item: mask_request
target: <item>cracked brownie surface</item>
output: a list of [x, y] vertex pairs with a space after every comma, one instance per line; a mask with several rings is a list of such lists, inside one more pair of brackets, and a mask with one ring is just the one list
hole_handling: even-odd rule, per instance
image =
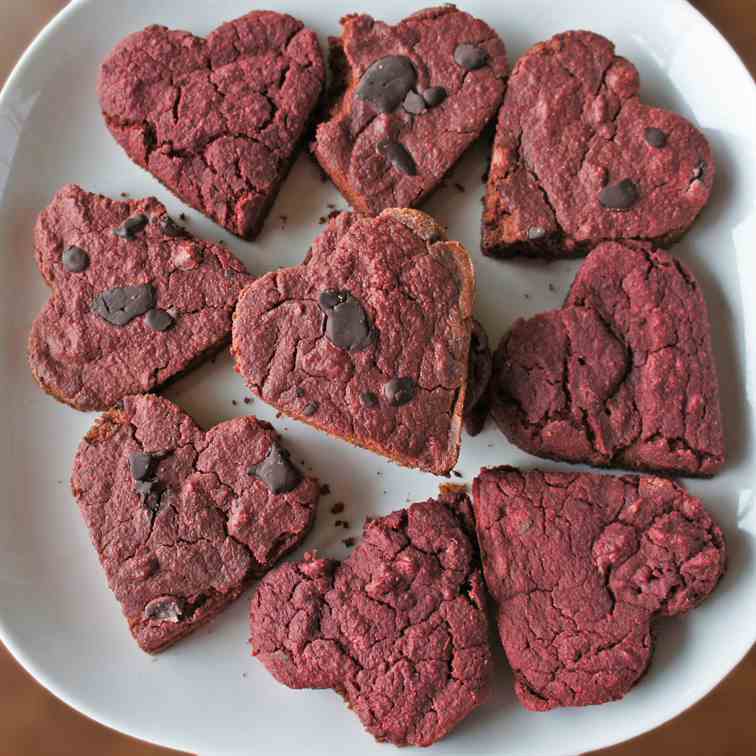
[[605, 239], [643, 239], [665, 247], [681, 237], [708, 201], [715, 172], [710, 146], [702, 133], [680, 115], [640, 103], [638, 70], [627, 60], [615, 55], [613, 43], [601, 36], [584, 30], [562, 33], [531, 48], [515, 65], [499, 115], [482, 221], [482, 247], [484, 254], [505, 257], [524, 255], [553, 258], [581, 255]]
[[149, 394], [124, 398], [121, 408], [112, 409], [100, 417], [79, 446], [70, 483], [111, 587], [121, 605], [134, 638], [143, 650], [153, 653], [163, 650], [221, 612], [239, 594], [253, 576], [260, 575], [301, 542], [313, 523], [319, 496], [318, 480], [304, 477], [290, 461], [272, 426], [249, 415], [225, 422], [204, 433], [189, 416], [167, 400]]
[[325, 76], [323, 57], [315, 34], [290, 15], [258, 10], [219, 27], [204, 40], [189, 33], [154, 25], [121, 40], [102, 65], [98, 85], [100, 104], [108, 129], [132, 160], [150, 172], [177, 196], [236, 235], [250, 239], [257, 234], [295, 155], [322, 92]]
[[436, 186], [496, 113], [503, 96], [508, 69], [504, 45], [493, 29], [481, 21], [448, 5], [421, 10], [392, 27], [367, 15], [350, 15], [342, 19], [342, 36], [331, 41], [331, 66], [336, 80], [330, 119], [319, 125], [312, 149], [321, 165], [355, 210], [373, 215], [388, 207], [411, 207], [421, 202]]
[[495, 352], [491, 393], [492, 414], [503, 433], [514, 443], [532, 454], [566, 461], [706, 477], [719, 471], [725, 460], [718, 382], [712, 349], [708, 314], [702, 293], [691, 272], [669, 254], [652, 248], [648, 243], [610, 242], [598, 246], [583, 262], [562, 308], [517, 321]]
[[725, 546], [722, 532], [698, 500], [669, 479], [649, 477], [554, 473], [501, 467], [482, 470], [473, 485], [475, 516], [486, 584], [497, 609], [499, 636], [515, 675], [515, 691], [525, 708], [542, 711], [559, 707], [598, 704], [622, 698], [637, 682], [650, 662], [654, 644], [650, 624], [656, 616], [682, 614], [697, 605], [713, 591], [725, 568]]
[[461, 243], [445, 240], [442, 228], [423, 212], [390, 208], [375, 219], [345, 212], [332, 219], [313, 245], [302, 265], [269, 273], [244, 289], [234, 315], [232, 349], [238, 369], [253, 392], [285, 413], [350, 442], [382, 454], [402, 464], [440, 474], [448, 473], [457, 461], [468, 372], [475, 277], [470, 259]]
[[35, 231], [35, 251], [40, 272], [53, 293], [34, 323], [28, 345], [29, 360], [35, 378], [47, 393], [79, 410], [106, 409], [126, 395], [152, 390], [216, 352], [229, 340], [232, 312], [242, 287], [253, 280], [243, 265], [223, 247], [198, 240], [170, 219], [164, 206], [154, 198], [118, 202], [71, 185], [62, 188], [39, 217]]
[[395, 744], [426, 746], [442, 738], [484, 700], [490, 674], [491, 661], [484, 592], [474, 537], [469, 498], [463, 494], [451, 494], [419, 503], [366, 523], [362, 542], [344, 562], [309, 556], [302, 562], [283, 565], [265, 576], [252, 600], [250, 618], [252, 651], [278, 681], [292, 688], [331, 688], [340, 693], [375, 739]]

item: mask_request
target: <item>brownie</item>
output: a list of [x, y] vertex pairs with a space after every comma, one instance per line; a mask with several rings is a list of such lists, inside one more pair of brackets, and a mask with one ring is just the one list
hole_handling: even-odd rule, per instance
[[234, 316], [232, 348], [237, 368], [253, 392], [285, 414], [406, 465], [442, 475], [452, 469], [458, 457], [469, 361], [475, 274], [469, 256], [461, 243], [445, 240], [443, 229], [424, 213], [407, 209], [389, 209], [374, 218], [344, 212], [332, 218], [315, 242], [302, 265], [269, 273], [243, 290]]
[[652, 619], [684, 613], [707, 598], [725, 571], [725, 545], [722, 532], [697, 499], [667, 478], [556, 473], [499, 467], [483, 470], [473, 483], [474, 507], [486, 584], [496, 607], [499, 635], [515, 677], [515, 691], [525, 708], [540, 712], [559, 707], [598, 704], [620, 699], [636, 684], [649, 665], [653, 649]]
[[375, 739], [399, 745], [428, 746], [444, 737], [486, 698], [491, 660], [483, 583], [474, 539], [469, 498], [461, 493], [413, 504], [408, 508], [366, 523], [362, 541], [344, 562], [308, 555], [304, 562], [284, 564], [265, 576], [252, 600], [250, 618], [252, 651], [278, 681], [292, 688], [331, 688], [340, 693]]
[[566, 461], [697, 476], [711, 476], [723, 466], [725, 453], [718, 386], [707, 309], [700, 289], [691, 272], [672, 256], [641, 242], [608, 242], [598, 246], [583, 262], [562, 308], [517, 321], [496, 350], [491, 388], [492, 415], [509, 440], [532, 454]]
[[323, 88], [325, 74], [323, 58], [315, 33], [290, 15], [258, 10], [218, 27], [206, 39], [154, 24], [121, 40], [102, 65], [98, 82], [99, 101], [107, 128], [133, 161], [147, 170], [179, 198], [240, 237], [251, 239], [258, 233], [308, 129]]
[[243, 591], [251, 578], [262, 574], [301, 542], [313, 523], [319, 496], [318, 479], [306, 477], [294, 466], [272, 426], [249, 415], [221, 423], [205, 433], [183, 411], [165, 399], [151, 395], [126, 397], [120, 406], [101, 415], [80, 445], [74, 464], [71, 485], [108, 580], [139, 646], [148, 653], [160, 652], [218, 614]]
[[709, 199], [715, 172], [711, 151], [705, 136], [681, 115], [642, 104], [639, 98], [639, 74], [631, 62], [615, 54], [613, 44], [602, 36], [584, 30], [561, 33], [529, 49], [514, 67], [499, 116], [484, 205], [481, 246], [485, 255], [508, 257], [525, 255], [552, 258], [578, 256], [604, 240], [641, 239], [666, 247], [683, 236]]
[[221, 349], [229, 340], [232, 312], [242, 288], [253, 280], [242, 263], [221, 246], [195, 239], [167, 215], [165, 207], [154, 198], [118, 201], [86, 192], [74, 184], [60, 189], [49, 206], [40, 214], [35, 231], [35, 252], [40, 271], [53, 294], [34, 322], [27, 348], [33, 375], [47, 393], [79, 410], [106, 409], [126, 395], [153, 390]]
[[331, 65], [334, 82], [329, 99], [333, 102], [327, 122], [319, 124], [312, 149], [318, 161], [355, 210], [373, 215], [389, 207], [409, 207], [419, 204], [438, 184], [496, 113], [503, 95], [508, 68], [504, 44], [490, 26], [450, 5], [421, 10], [393, 26], [356, 13], [342, 18], [342, 37], [331, 40]]
[[473, 319], [471, 335], [470, 357], [468, 371], [468, 383], [464, 409], [464, 426], [467, 433], [472, 436], [476, 436], [482, 431], [489, 410], [487, 398], [487, 392], [492, 373], [492, 367], [493, 357], [486, 332], [478, 320]]

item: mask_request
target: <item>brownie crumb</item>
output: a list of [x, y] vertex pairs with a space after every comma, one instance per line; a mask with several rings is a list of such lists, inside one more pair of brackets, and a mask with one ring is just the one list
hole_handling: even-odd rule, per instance
[[454, 182], [453, 185], [460, 193], [465, 193], [465, 187], [461, 184], [458, 182]]
[[548, 286], [549, 291], [554, 292], [556, 291], [556, 288], [553, 283], [549, 283]]
[[452, 471], [452, 472], [455, 477], [461, 478], [464, 476], [456, 469]]
[[467, 489], [467, 484], [459, 484], [445, 483], [440, 485], [439, 489], [442, 494], [448, 495], [461, 494], [466, 493]]
[[344, 511], [345, 507], [344, 502], [338, 501], [332, 505], [331, 510], [330, 510], [332, 514], [339, 514]]
[[234, 399], [232, 399], [232, 404], [233, 406], [237, 406], [237, 401]]
[[353, 547], [356, 543], [356, 539], [353, 537], [348, 537], [344, 539], [343, 538], [342, 542], [345, 546], [349, 548]]
[[188, 218], [184, 212], [181, 212], [179, 215], [180, 220], [186, 222], [188, 221]]
[[327, 484], [322, 484], [320, 488], [320, 495], [325, 496], [330, 494], [331, 492], [330, 486]]
[[246, 397], [243, 400], [245, 405], [246, 404], [251, 404], [253, 401], [253, 399], [249, 397]]
[[351, 527], [349, 521], [343, 520], [341, 524], [344, 529], [348, 529]]

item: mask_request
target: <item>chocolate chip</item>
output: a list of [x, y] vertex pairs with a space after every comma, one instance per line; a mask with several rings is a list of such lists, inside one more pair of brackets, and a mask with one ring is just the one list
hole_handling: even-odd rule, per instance
[[305, 391], [302, 387], [298, 387], [295, 389], [295, 393], [296, 397], [301, 398], [305, 396]]
[[159, 458], [150, 454], [139, 452], [134, 452], [129, 455], [128, 461], [132, 476], [135, 481], [145, 481], [153, 476], [159, 460]]
[[488, 61], [488, 54], [484, 49], [474, 44], [468, 43], [464, 43], [457, 46], [454, 51], [454, 59], [457, 64], [468, 70], [475, 70], [485, 65]]
[[368, 102], [381, 113], [390, 113], [397, 109], [416, 82], [416, 71], [410, 60], [405, 56], [394, 55], [381, 58], [370, 65], [363, 75], [356, 92], [357, 97]]
[[315, 414], [319, 408], [319, 404], [315, 401], [311, 401], [304, 407], [303, 412], [303, 416], [309, 417]]
[[160, 223], [160, 230], [166, 235], [172, 237], [185, 237], [188, 235], [185, 229], [174, 221], [168, 214], [162, 216]]
[[391, 165], [396, 169], [408, 175], [412, 176], [416, 175], [417, 171], [415, 162], [412, 156], [401, 143], [395, 141], [387, 140], [378, 145], [379, 152], [384, 155]]
[[92, 310], [107, 322], [117, 326], [124, 326], [134, 318], [143, 314], [155, 306], [155, 295], [153, 287], [149, 284], [141, 284], [136, 286], [115, 287], [100, 294], [95, 298], [92, 304]]
[[361, 394], [361, 399], [364, 405], [369, 408], [374, 408], [378, 406], [379, 400], [376, 394], [370, 391], [366, 391]]
[[447, 93], [444, 87], [440, 86], [435, 86], [423, 90], [421, 94], [426, 104], [429, 108], [435, 107], [441, 104], [447, 98]]
[[278, 494], [288, 492], [296, 488], [302, 480], [301, 472], [290, 462], [288, 451], [275, 442], [271, 445], [268, 455], [259, 463], [249, 468], [247, 473], [260, 479], [270, 490], [274, 494]]
[[183, 613], [185, 602], [184, 598], [169, 596], [164, 596], [153, 599], [144, 607], [143, 618], [156, 621], [165, 621], [174, 623], [178, 623], [183, 617]]
[[649, 127], [645, 129], [644, 134], [645, 141], [650, 145], [656, 148], [663, 148], [667, 142], [667, 134], [663, 131], [654, 127]]
[[158, 308], [153, 308], [146, 313], [145, 320], [146, 324], [152, 329], [159, 332], [165, 331], [171, 327], [174, 323], [174, 319], [169, 313], [162, 309]]
[[147, 510], [154, 516], [160, 509], [162, 496], [166, 489], [162, 481], [155, 479], [149, 479], [151, 480], [135, 481], [134, 488], [141, 498], [143, 508]]
[[139, 232], [143, 230], [149, 222], [149, 218], [144, 213], [139, 213], [127, 219], [120, 227], [116, 228], [113, 232], [116, 236], [129, 240], [133, 240]]
[[543, 238], [546, 234], [546, 230], [542, 227], [538, 226], [534, 226], [529, 228], [528, 227], [527, 236], [529, 240], [535, 240]]
[[62, 261], [64, 269], [69, 272], [76, 273], [82, 272], [88, 268], [90, 263], [89, 257], [85, 250], [77, 246], [71, 245], [62, 253]]
[[384, 387], [384, 393], [390, 404], [394, 406], [401, 406], [413, 400], [416, 394], [416, 382], [411, 378], [404, 377], [400, 378], [395, 378], [389, 381]]
[[639, 199], [639, 192], [634, 182], [629, 179], [623, 179], [617, 183], [608, 185], [602, 189], [599, 195], [599, 201], [603, 207], [609, 209], [626, 210], [632, 207]]
[[319, 304], [326, 316], [326, 336], [337, 347], [352, 352], [360, 351], [368, 347], [373, 341], [373, 331], [366, 312], [359, 301], [346, 290], [326, 290], [320, 294]]
[[412, 91], [407, 93], [402, 104], [403, 109], [408, 112], [415, 115], [420, 114], [426, 110], [426, 103], [422, 96]]

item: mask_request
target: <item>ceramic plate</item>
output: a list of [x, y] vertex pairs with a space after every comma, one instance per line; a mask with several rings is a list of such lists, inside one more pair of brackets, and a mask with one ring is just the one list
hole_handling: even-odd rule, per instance
[[[0, 106], [0, 339], [1, 423], [0, 476], [5, 483], [0, 514], [0, 636], [23, 665], [53, 693], [94, 719], [138, 737], [188, 751], [210, 753], [334, 754], [385, 754], [332, 691], [293, 691], [277, 684], [248, 651], [247, 594], [216, 621], [155, 659], [137, 649], [105, 580], [67, 483], [75, 449], [95, 416], [75, 412], [43, 394], [33, 381], [24, 356], [31, 322], [49, 295], [34, 262], [31, 237], [35, 217], [60, 185], [71, 181], [103, 194], [156, 195], [175, 214], [186, 211], [195, 234], [225, 241], [255, 274], [300, 262], [332, 204], [346, 206], [306, 156], [300, 156], [257, 242], [243, 243], [180, 203], [154, 179], [131, 163], [105, 130], [94, 90], [99, 63], [121, 37], [154, 22], [203, 34], [251, 9], [247, 1], [134, 0], [117, 2], [78, 0], [61, 13], [30, 47], [3, 90]], [[644, 100], [681, 112], [702, 128], [714, 149], [718, 173], [711, 202], [684, 241], [673, 249], [694, 271], [703, 288], [713, 321], [713, 339], [722, 387], [728, 451], [728, 466], [713, 480], [687, 483], [723, 524], [730, 550], [729, 572], [711, 599], [688, 617], [659, 621], [657, 650], [649, 673], [623, 701], [598, 707], [530, 714], [516, 702], [506, 661], [499, 654], [493, 697], [433, 751], [440, 754], [574, 754], [618, 742], [661, 724], [701, 698], [737, 664], [756, 638], [755, 497], [756, 301], [756, 94], [753, 82], [730, 47], [707, 21], [682, 0], [610, 3], [602, 1], [482, 0], [463, 3], [465, 10], [483, 18], [503, 36], [512, 61], [531, 44], [567, 29], [588, 28], [607, 36], [640, 68]], [[177, 382], [166, 394], [206, 427], [248, 411], [275, 423], [290, 447], [332, 488], [306, 546], [338, 558], [348, 553], [340, 539], [358, 533], [365, 516], [381, 514], [434, 494], [441, 479], [402, 468], [276, 414], [260, 400], [244, 405], [245, 389], [226, 355]], [[452, 180], [423, 206], [470, 248], [478, 274], [477, 313], [495, 342], [515, 318], [560, 305], [579, 263], [499, 262], [481, 257], [478, 238], [485, 151], [479, 144], [455, 167]], [[343, 14], [363, 10], [392, 23], [423, 5], [416, 2], [267, 0], [265, 7], [290, 12], [318, 31], [324, 44]], [[491, 425], [477, 439], [465, 437], [458, 469], [468, 483], [481, 466], [504, 463], [556, 467], [519, 452]], [[345, 501], [352, 532], [336, 529], [328, 509], [335, 500]]]

